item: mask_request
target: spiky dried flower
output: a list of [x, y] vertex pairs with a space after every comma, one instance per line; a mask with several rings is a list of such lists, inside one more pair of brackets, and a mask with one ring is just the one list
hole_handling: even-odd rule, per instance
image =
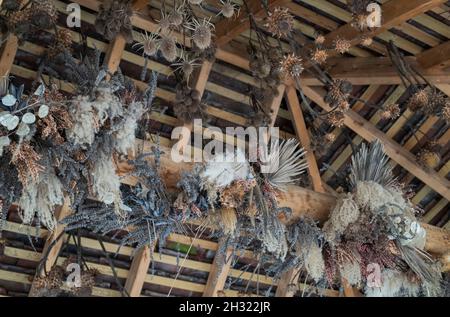
[[342, 38], [338, 38], [334, 40], [333, 45], [334, 43], [334, 48], [338, 53], [343, 54], [347, 53], [350, 49], [351, 47], [352, 46], [350, 41]]
[[400, 108], [398, 104], [389, 104], [383, 108], [381, 113], [381, 117], [384, 119], [395, 119], [399, 117], [401, 113], [401, 112]]
[[185, 10], [184, 5], [183, 3], [182, 5], [176, 6], [173, 11], [169, 14], [169, 21], [173, 27], [174, 26], [176, 28], [180, 27], [183, 23], [185, 14]]
[[328, 57], [328, 54], [326, 50], [317, 48], [312, 52], [311, 57], [311, 59], [315, 62], [319, 64], [324, 64], [326, 61]]
[[214, 29], [214, 25], [210, 22], [210, 18], [208, 19], [204, 18], [200, 23], [197, 19], [193, 19], [191, 23], [186, 27], [192, 31], [192, 39], [195, 44], [198, 48], [202, 50], [206, 49], [211, 46], [212, 38], [212, 30]]
[[163, 36], [160, 41], [160, 48], [159, 46], [160, 51], [163, 56], [168, 62], [172, 62], [176, 59], [177, 55], [177, 48], [176, 44], [175, 39], [169, 36]]
[[143, 51], [143, 55], [149, 57], [153, 56], [157, 53], [159, 46], [158, 38], [156, 34], [154, 33], [147, 33], [147, 30], [145, 33], [141, 33], [140, 36], [141, 36], [140, 40], [133, 45], [133, 48], [137, 47], [138, 49]]
[[414, 93], [408, 101], [408, 108], [413, 111], [416, 111], [421, 109], [427, 105], [429, 101], [429, 96], [428, 92], [424, 89], [420, 89]]
[[34, 12], [33, 12], [32, 8], [29, 7], [22, 10], [13, 12], [8, 18], [7, 21], [9, 28], [14, 30], [15, 28], [30, 22]]
[[317, 35], [314, 41], [316, 45], [320, 45], [324, 44], [325, 40], [325, 37], [323, 35], [319, 34], [320, 35]]
[[335, 141], [336, 139], [336, 135], [333, 133], [328, 133], [326, 134], [325, 134], [324, 138], [327, 143], [331, 143]]
[[372, 45], [373, 43], [373, 38], [369, 36], [363, 36], [361, 40], [361, 44], [366, 47], [368, 47]]
[[344, 124], [345, 119], [345, 115], [343, 111], [339, 110], [335, 110], [327, 114], [326, 118], [326, 122], [331, 125], [338, 128], [343, 126]]
[[440, 163], [441, 162], [441, 158], [440, 151], [442, 150], [442, 146], [437, 142], [435, 141], [431, 141], [424, 145], [422, 149], [418, 152], [417, 157], [417, 161], [422, 165], [432, 169], [436, 168]]
[[442, 107], [441, 114], [442, 118], [448, 123], [446, 124], [450, 124], [450, 101], [447, 101], [443, 108]]
[[33, 2], [31, 8], [33, 10], [33, 14], [31, 20], [32, 23], [39, 28], [44, 29], [48, 29], [52, 27], [56, 22], [58, 15], [58, 11], [56, 7], [53, 2], [54, 1], [48, 0], [42, 0], [37, 2]]
[[280, 69], [282, 74], [295, 78], [299, 77], [301, 73], [302, 73], [304, 69], [303, 65], [303, 61], [301, 57], [297, 56], [293, 53], [285, 56], [281, 62]]
[[49, 49], [49, 57], [53, 57], [64, 51], [70, 51], [72, 43], [72, 35], [70, 30], [66, 29], [58, 29], [56, 34], [55, 36], [55, 40], [51, 47]]
[[123, 35], [128, 43], [133, 43], [132, 28], [131, 17], [133, 13], [131, 0], [109, 0], [103, 2], [100, 6], [98, 14], [96, 18], [95, 25], [97, 32], [103, 35], [107, 39], [111, 41], [115, 39], [119, 34]]
[[266, 21], [265, 25], [270, 33], [276, 37], [281, 38], [287, 36], [292, 32], [294, 23], [294, 18], [289, 12], [288, 8], [276, 7], [273, 12], [269, 12]]
[[353, 27], [359, 30], [359, 31], [363, 31], [367, 29], [368, 27], [367, 21], [368, 15], [366, 14], [354, 14], [352, 17], [352, 21], [351, 23], [352, 27]]
[[181, 71], [186, 82], [189, 83], [190, 76], [193, 74], [194, 68], [199, 66], [202, 64], [197, 63], [197, 59], [195, 58], [191, 58], [188, 54], [183, 51], [182, 52], [178, 63], [174, 63], [170, 65], [176, 68], [175, 69], [174, 71]]
[[221, 5], [221, 9], [219, 13], [220, 14], [227, 18], [232, 18], [237, 10], [238, 13], [239, 11], [239, 7], [230, 0], [220, 0]]

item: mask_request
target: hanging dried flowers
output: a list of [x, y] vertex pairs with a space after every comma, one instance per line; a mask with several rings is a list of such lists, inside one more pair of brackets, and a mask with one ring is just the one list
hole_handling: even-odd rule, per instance
[[368, 5], [372, 2], [369, 0], [349, 0], [351, 1], [347, 1], [347, 6], [351, 13], [352, 11], [352, 20], [351, 24], [352, 26], [360, 31], [365, 31], [368, 27], [367, 22], [368, 14], [367, 9]]
[[181, 120], [185, 122], [192, 122], [193, 119], [209, 119], [206, 111], [206, 105], [201, 102], [201, 98], [200, 93], [196, 90], [190, 88], [185, 84], [178, 84], [176, 88], [176, 92], [174, 108], [175, 115]]
[[100, 6], [99, 11], [95, 21], [95, 27], [98, 33], [102, 34], [107, 39], [110, 41], [114, 40], [120, 33], [126, 39], [127, 43], [132, 43], [133, 39], [131, 17], [133, 13], [132, 8], [132, 0], [106, 0]]
[[230, 0], [220, 0], [221, 7], [220, 10], [219, 14], [223, 15], [226, 18], [232, 18], [235, 14], [235, 12], [237, 16], [239, 13], [239, 7]]
[[366, 46], [364, 47], [368, 47], [372, 45], [373, 43], [373, 38], [369, 36], [363, 36], [361, 40], [361, 45]]
[[144, 56], [150, 57], [155, 55], [157, 52], [159, 48], [159, 43], [158, 38], [156, 34], [152, 33], [144, 32], [146, 33], [141, 33], [141, 37], [140, 40], [133, 45], [133, 48], [137, 47], [139, 49], [137, 50], [142, 50]]
[[311, 59], [315, 62], [319, 64], [324, 64], [326, 61], [328, 57], [328, 54], [326, 50], [317, 48], [311, 53]]
[[319, 34], [315, 37], [314, 43], [318, 46], [323, 45], [325, 42], [325, 37], [323, 35]]
[[159, 48], [162, 55], [168, 62], [172, 62], [176, 59], [177, 55], [177, 48], [176, 44], [175, 39], [169, 36], [162, 36], [159, 43]]
[[186, 53], [182, 52], [182, 53], [179, 59], [179, 61], [180, 62], [171, 64], [172, 67], [176, 67], [174, 71], [181, 71], [181, 72], [183, 76], [183, 80], [187, 83], [189, 83], [190, 78], [194, 71], [195, 66], [196, 67], [201, 66], [196, 58], [192, 58]]
[[276, 7], [273, 12], [269, 12], [266, 21], [265, 27], [267, 27], [268, 31], [278, 38], [286, 37], [292, 32], [294, 24], [294, 18], [289, 12], [288, 8]]
[[408, 101], [408, 108], [413, 111], [417, 111], [421, 109], [427, 105], [429, 101], [429, 96], [428, 92], [424, 89], [420, 89], [414, 93]]
[[417, 161], [422, 165], [432, 169], [438, 167], [441, 161], [441, 157], [440, 153], [442, 149], [442, 147], [438, 142], [432, 141], [433, 142], [429, 142], [424, 146], [422, 148], [417, 155]]
[[446, 124], [450, 124], [450, 101], [447, 101], [441, 111], [441, 117], [448, 123]]
[[333, 126], [338, 128], [343, 126], [344, 124], [345, 119], [345, 115], [343, 111], [341, 110], [335, 110], [329, 113], [328, 113], [325, 119], [327, 123]]

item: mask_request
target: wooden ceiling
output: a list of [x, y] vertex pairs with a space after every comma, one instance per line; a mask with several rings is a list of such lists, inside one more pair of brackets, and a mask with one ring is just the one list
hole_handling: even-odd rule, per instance
[[[424, 209], [423, 222], [450, 230], [449, 135], [448, 124], [434, 116], [426, 117], [416, 114], [404, 106], [411, 90], [404, 86], [387, 56], [384, 45], [391, 40], [425, 76], [443, 92], [450, 96], [450, 1], [434, 0], [397, 0], [381, 1], [383, 18], [381, 27], [371, 32], [374, 42], [369, 48], [360, 45], [360, 33], [350, 26], [351, 14], [346, 8], [345, 0], [303, 0], [293, 1], [269, 1], [270, 7], [286, 6], [295, 17], [295, 27], [303, 36], [304, 51], [308, 52], [318, 31], [324, 35], [328, 44], [338, 37], [352, 40], [353, 47], [347, 55], [330, 57], [326, 67], [333, 77], [347, 79], [354, 85], [354, 94], [367, 101], [386, 104], [400, 103], [402, 115], [394, 120], [383, 120], [379, 111], [361, 102], [354, 102], [346, 115], [345, 126], [341, 128], [325, 127], [336, 135], [336, 139], [324, 153], [312, 152], [311, 126], [315, 123], [310, 116], [303, 112], [297, 91], [288, 83], [279, 86], [280, 95], [271, 102], [274, 113], [272, 124], [281, 128], [283, 138], [297, 137], [308, 151], [310, 187], [318, 192], [335, 192], [344, 181], [346, 167], [355, 146], [364, 141], [381, 140], [400, 180], [415, 192], [412, 200]], [[238, 17], [234, 20], [223, 20], [218, 14], [218, 0], [204, 0], [204, 9], [195, 10], [198, 16], [210, 17], [216, 28], [216, 62], [204, 62], [194, 80], [194, 87], [202, 93], [212, 125], [221, 127], [232, 126], [244, 126], [253, 113], [248, 95], [249, 88], [257, 84], [250, 72], [246, 46], [250, 40], [249, 24]], [[145, 83], [140, 80], [141, 69], [145, 64], [144, 57], [120, 37], [110, 43], [96, 33], [93, 25], [101, 0], [76, 0], [82, 7], [82, 32], [88, 35], [88, 45], [101, 51], [111, 72], [119, 68], [139, 86], [144, 87]], [[172, 71], [169, 64], [162, 57], [148, 60], [147, 67], [160, 73], [156, 102], [168, 107], [165, 113], [151, 113], [151, 133], [160, 133], [163, 146], [171, 146], [170, 133], [173, 128], [184, 124], [174, 116], [173, 107], [175, 79], [169, 76]], [[14, 37], [10, 37], [3, 47], [0, 66], [0, 75], [10, 72], [18, 80], [28, 84], [37, 77], [37, 56], [43, 55], [45, 41], [38, 39], [19, 44]], [[148, 280], [149, 248], [135, 257], [129, 271], [118, 272], [127, 278], [126, 289], [136, 295], [141, 294], [144, 283], [155, 283], [167, 287], [173, 286], [169, 280]], [[136, 11], [132, 19], [135, 28], [133, 36], [136, 41], [143, 31], [156, 31], [162, 1], [135, 1]], [[424, 144], [435, 139], [442, 145], [442, 163], [433, 171], [416, 163], [415, 155]], [[327, 111], [330, 107], [323, 101], [324, 91], [317, 79], [306, 74], [301, 78], [302, 90], [317, 111]], [[238, 274], [229, 264], [215, 282], [207, 281], [205, 285], [198, 286], [179, 283], [174, 287], [215, 296], [229, 275]], [[17, 248], [8, 248], [9, 256], [24, 259], [39, 258], [39, 254]], [[67, 1], [54, 1], [60, 12], [61, 27], [64, 27]], [[213, 271], [217, 260], [208, 266], [187, 262], [194, 270]], [[249, 5], [255, 16], [264, 16], [258, 1], [250, 0]], [[80, 29], [71, 29], [75, 48], [81, 43]], [[215, 250], [218, 244], [204, 240], [201, 247], [206, 250]], [[297, 272], [290, 272], [279, 285], [288, 285]], [[287, 287], [279, 287], [276, 295], [292, 295]], [[60, 81], [62, 89], [70, 93], [73, 88], [68, 82]], [[176, 34], [179, 45], [191, 46], [180, 34]], [[112, 296], [114, 292], [98, 288], [99, 294]], [[27, 278], [18, 273], [13, 277], [25, 284]], [[10, 229], [18, 234], [22, 231], [11, 222]], [[161, 261], [173, 265], [174, 258], [169, 256]], [[100, 267], [108, 276], [113, 273], [107, 269]], [[352, 289], [345, 288], [346, 295], [351, 295]], [[243, 4], [240, 0], [232, 2]]]

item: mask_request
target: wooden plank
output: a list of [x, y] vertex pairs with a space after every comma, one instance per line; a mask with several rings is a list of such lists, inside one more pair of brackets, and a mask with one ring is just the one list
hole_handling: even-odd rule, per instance
[[232, 258], [233, 249], [228, 249], [224, 254], [216, 254], [213, 262], [211, 268], [208, 278], [207, 283], [203, 292], [203, 297], [218, 297], [218, 292], [223, 290], [229, 273], [231, 268]]
[[[128, 274], [127, 279], [125, 285], [125, 289], [130, 297], [139, 297], [141, 293], [147, 273], [151, 260], [151, 251], [149, 246], [145, 246], [138, 251], [133, 259], [130, 270]], [[155, 248], [152, 245], [151, 248]]]
[[417, 58], [418, 63], [424, 68], [427, 69], [435, 67], [438, 67], [442, 69], [450, 67], [450, 40], [440, 45], [430, 49], [418, 55]]
[[4, 76], [9, 75], [11, 67], [12, 67], [18, 47], [18, 38], [15, 36], [11, 34], [6, 41], [3, 46], [2, 52], [0, 58], [0, 77]]
[[308, 167], [314, 190], [318, 192], [324, 193], [326, 192], [322, 183], [320, 172], [317, 163], [314, 153], [311, 148], [311, 141], [310, 137], [305, 121], [301, 108], [296, 89], [292, 86], [289, 86], [286, 90], [286, 95], [288, 106], [294, 121], [294, 127], [297, 135], [302, 145], [306, 151], [306, 159], [308, 163]]
[[302, 269], [296, 268], [288, 271], [282, 274], [278, 283], [275, 295], [275, 297], [292, 297], [295, 295], [296, 291], [297, 288], [292, 286], [297, 286], [299, 274], [301, 270]]
[[[420, 179], [444, 197], [450, 200], [450, 182], [433, 171], [425, 171], [416, 161], [412, 154], [404, 149], [397, 143], [389, 138], [372, 124], [360, 116], [352, 110], [348, 110], [345, 114], [345, 125], [357, 133], [369, 142], [379, 139], [384, 145], [386, 154], [412, 174]], [[327, 111], [331, 110], [330, 106], [323, 101], [324, 92], [315, 90], [305, 86], [302, 88], [306, 96], [312, 100], [323, 109]]]

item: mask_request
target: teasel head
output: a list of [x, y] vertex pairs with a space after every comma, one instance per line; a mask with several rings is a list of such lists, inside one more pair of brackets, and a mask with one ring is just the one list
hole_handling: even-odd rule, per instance
[[328, 54], [326, 50], [317, 48], [311, 53], [311, 60], [312, 60], [318, 64], [324, 64], [326, 61], [328, 57]]
[[184, 9], [184, 5], [179, 5], [181, 6], [176, 7], [169, 15], [168, 19], [171, 25], [177, 28], [181, 26], [183, 24], [185, 13]]
[[172, 37], [168, 36], [163, 36], [160, 40], [160, 44], [159, 48], [163, 56], [168, 62], [172, 62], [176, 60], [177, 54], [177, 48], [175, 40]]
[[273, 12], [269, 12], [267, 17], [265, 26], [268, 30], [273, 35], [279, 38], [288, 36], [292, 32], [294, 24], [294, 19], [292, 15], [288, 12], [288, 8], [276, 7]]
[[389, 104], [383, 108], [381, 112], [381, 117], [384, 119], [395, 119], [399, 117], [400, 115], [400, 108], [398, 104]]
[[439, 166], [440, 163], [442, 158], [441, 157], [440, 153], [442, 149], [442, 147], [438, 142], [434, 141], [431, 141], [424, 145], [424, 147], [418, 152], [417, 157], [417, 161], [424, 166], [428, 167], [429, 168], [434, 169]]
[[190, 76], [193, 74], [194, 68], [199, 66], [202, 64], [196, 63], [199, 61], [196, 59], [191, 59], [189, 55], [183, 51], [179, 59], [179, 62], [177, 63], [172, 64], [171, 66], [176, 67], [174, 71], [181, 71], [183, 74], [184, 79], [188, 84], [189, 82]]
[[345, 115], [343, 111], [341, 110], [335, 110], [327, 114], [326, 118], [326, 122], [334, 127], [336, 127], [338, 128], [343, 126], [344, 125]]
[[142, 50], [144, 56], [149, 56], [147, 57], [153, 56], [157, 53], [159, 46], [159, 44], [157, 36], [155, 33], [149, 33], [146, 31], [145, 33], [141, 33], [140, 36], [140, 40], [133, 45], [133, 48], [137, 47], [139, 49], [137, 50]]
[[364, 45], [362, 46], [368, 47], [372, 45], [373, 43], [373, 38], [369, 36], [363, 36], [361, 39], [361, 45]]
[[238, 15], [239, 13], [239, 7], [230, 0], [220, 0], [221, 5], [221, 9], [219, 13], [220, 14], [224, 16], [226, 18], [231, 18], [235, 15], [236, 11]]
[[429, 96], [428, 92], [424, 89], [419, 89], [414, 93], [408, 101], [408, 108], [413, 111], [416, 111], [421, 109], [427, 105], [429, 101]]
[[298, 56], [297, 56], [293, 53], [285, 56], [281, 63], [280, 67], [281, 73], [285, 75], [286, 76], [291, 76], [292, 78], [296, 78], [300, 76], [304, 69], [303, 64], [303, 59]]
[[315, 38], [314, 43], [318, 46], [323, 45], [325, 41], [325, 37], [321, 34], [318, 34]]
[[210, 22], [210, 18], [208, 19], [204, 18], [200, 23], [197, 19], [192, 19], [192, 22], [186, 26], [188, 29], [192, 30], [192, 39], [195, 44], [198, 48], [202, 50], [206, 49], [211, 46], [212, 38], [212, 34], [211, 30], [214, 29], [214, 25]]
[[161, 11], [161, 17], [159, 21], [158, 22], [158, 31], [161, 35], [165, 35], [169, 33], [171, 29], [172, 24], [170, 20], [170, 16], [163, 11]]
[[351, 47], [351, 42], [348, 40], [342, 38], [338, 38], [333, 41], [334, 46], [334, 49], [341, 54], [343, 54], [349, 51]]
[[445, 120], [447, 124], [450, 124], [450, 101], [447, 101], [446, 103], [441, 110], [440, 117]]

